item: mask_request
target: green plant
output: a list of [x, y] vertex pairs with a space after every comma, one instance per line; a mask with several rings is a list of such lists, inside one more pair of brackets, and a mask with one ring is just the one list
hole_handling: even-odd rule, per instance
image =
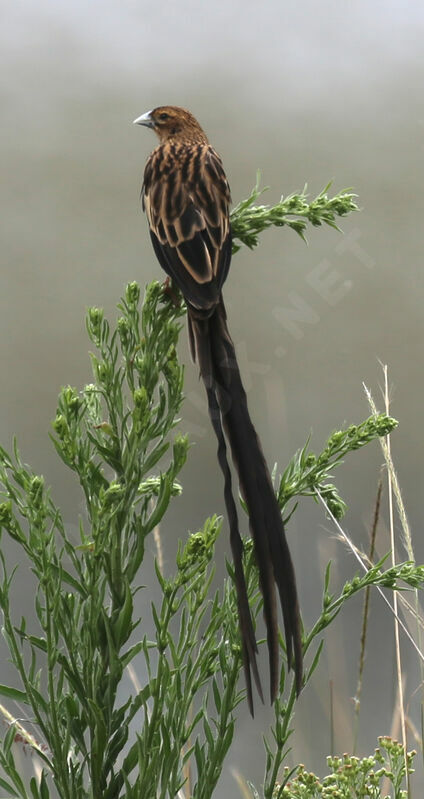
[[258, 244], [260, 233], [272, 226], [281, 227], [286, 226], [291, 228], [305, 241], [305, 232], [308, 222], [315, 228], [325, 224], [340, 232], [336, 222], [336, 218], [346, 216], [350, 213], [359, 210], [355, 199], [357, 195], [346, 189], [329, 198], [327, 193], [331, 186], [331, 181], [312, 201], [308, 201], [307, 186], [299, 193], [293, 193], [285, 198], [282, 196], [279, 202], [273, 206], [256, 204], [256, 201], [268, 188], [260, 189], [259, 185], [260, 173], [258, 172], [256, 185], [249, 196], [235, 207], [231, 214], [231, 222], [234, 245], [233, 252], [237, 252], [242, 244], [252, 249]]
[[412, 765], [415, 751], [408, 753], [406, 765], [403, 745], [387, 737], [379, 737], [379, 746], [371, 756], [360, 759], [346, 754], [341, 757], [328, 757], [327, 763], [332, 772], [321, 780], [314, 773], [308, 773], [303, 765], [298, 767], [294, 776], [281, 791], [274, 793], [282, 799], [381, 799], [384, 781], [391, 787], [393, 799], [407, 799], [407, 791], [401, 788], [407, 768], [409, 775], [413, 772]]
[[[23, 463], [15, 442], [12, 456], [0, 447], [0, 534], [8, 534], [19, 546], [36, 579], [35, 609], [38, 629], [14, 618], [11, 591], [14, 574], [0, 549], [0, 605], [3, 615], [3, 630], [20, 687], [0, 686], [0, 696], [23, 705], [36, 726], [34, 735], [4, 707], [2, 711], [9, 727], [0, 750], [1, 786], [9, 797], [48, 799], [54, 787], [62, 799], [121, 799], [187, 796], [204, 799], [212, 796], [236, 727], [236, 708], [245, 695], [238, 682], [241, 660], [232, 567], [222, 589], [212, 594], [214, 548], [222, 522], [215, 516], [179, 546], [175, 574], [165, 576], [157, 563], [156, 577], [161, 593], [161, 602], [150, 604], [155, 633], [150, 641], [136, 613], [137, 594], [146, 616], [148, 603], [141, 586], [146, 537], [156, 528], [182, 489], [178, 479], [189, 450], [188, 437], [174, 432], [183, 398], [183, 371], [175, 351], [184, 310], [157, 282], [148, 285], [141, 310], [139, 286], [129, 283], [113, 329], [99, 308], [89, 309], [86, 330], [97, 351], [91, 355], [94, 381], [80, 392], [69, 386], [61, 390], [52, 437], [58, 455], [79, 480], [87, 513], [80, 519], [78, 540], [70, 534], [44, 480]], [[392, 430], [397, 422], [383, 414], [332, 434], [322, 452], [316, 456], [305, 448], [293, 457], [278, 483], [278, 498], [283, 512], [288, 501], [303, 495], [324, 497], [339, 519], [346, 506], [331, 481], [331, 470], [349, 453]], [[305, 654], [315, 644], [305, 676], [307, 682], [316, 667], [323, 644], [319, 637], [349, 598], [368, 585], [383, 585], [392, 589], [423, 584], [424, 570], [409, 562], [383, 571], [383, 560], [361, 577], [355, 577], [336, 598], [329, 592], [329, 568], [326, 577], [322, 610], [311, 631], [305, 633]], [[266, 740], [265, 798], [281, 797], [285, 782], [278, 784], [292, 728], [295, 687], [288, 685], [284, 660], [281, 672], [281, 695], [276, 702], [271, 744]], [[13, 742], [24, 742], [36, 752], [43, 764], [41, 780], [32, 778], [28, 789], [20, 776], [13, 754]], [[249, 597], [256, 618], [261, 609], [252, 547], [246, 540], [245, 565]], [[129, 692], [124, 672], [132, 667], [143, 671], [142, 688]], [[243, 218], [243, 208], [231, 217], [237, 238], [244, 238], [236, 226]], [[327, 222], [338, 207], [333, 197], [322, 218]], [[273, 214], [261, 208], [262, 221]], [[319, 208], [326, 209], [322, 194]]]

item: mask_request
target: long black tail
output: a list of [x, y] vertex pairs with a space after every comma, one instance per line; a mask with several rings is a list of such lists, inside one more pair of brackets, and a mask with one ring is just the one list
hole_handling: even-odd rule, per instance
[[218, 441], [218, 459], [224, 475], [225, 487], [225, 499], [230, 529], [230, 539], [234, 563], [242, 646], [243, 661], [249, 706], [253, 716], [251, 669], [260, 697], [262, 693], [256, 659], [257, 649], [249, 605], [242, 563], [243, 544], [240, 534], [227, 457], [225, 436], [230, 445], [232, 458], [238, 473], [241, 492], [247, 505], [261, 587], [269, 653], [271, 703], [276, 698], [279, 681], [279, 656], [277, 608], [275, 584], [278, 589], [283, 615], [289, 669], [294, 663], [297, 693], [301, 691], [303, 674], [302, 661], [301, 626], [295, 574], [285, 534], [282, 518], [260, 442], [249, 415], [246, 395], [241, 379], [233, 343], [228, 330], [224, 305], [222, 300], [209, 317], [189, 307], [189, 330], [193, 356], [198, 360], [201, 375], [207, 391], [209, 412]]

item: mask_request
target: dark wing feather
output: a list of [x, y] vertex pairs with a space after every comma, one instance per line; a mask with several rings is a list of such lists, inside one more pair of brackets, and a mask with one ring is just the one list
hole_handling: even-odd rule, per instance
[[219, 297], [219, 291], [216, 280], [200, 284], [188, 271], [183, 268], [180, 256], [176, 248], [168, 244], [161, 244], [154, 233], [150, 231], [151, 238], [156, 255], [161, 266], [178, 287], [188, 303], [197, 308], [208, 309], [215, 307]]
[[174, 280], [190, 304], [199, 309], [210, 309], [217, 304], [223, 284], [227, 276], [231, 259], [231, 234], [229, 218], [230, 190], [219, 157], [209, 145], [204, 144], [188, 145], [177, 151], [165, 144], [154, 150], [146, 165], [143, 189], [143, 204], [149, 223], [154, 249], [162, 267]]

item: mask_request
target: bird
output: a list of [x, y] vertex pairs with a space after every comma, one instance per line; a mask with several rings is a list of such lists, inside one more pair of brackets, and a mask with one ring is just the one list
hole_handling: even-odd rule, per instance
[[283, 616], [288, 668], [294, 667], [296, 694], [300, 693], [303, 681], [302, 632], [295, 572], [287, 541], [282, 517], [260, 441], [250, 417], [233, 341], [229, 332], [222, 290], [229, 271], [232, 253], [230, 214], [231, 194], [221, 158], [212, 146], [198, 121], [188, 110], [175, 106], [159, 106], [136, 118], [133, 123], [152, 129], [159, 139], [159, 143], [147, 159], [141, 193], [143, 210], [146, 214], [154, 251], [161, 267], [183, 295], [187, 308], [189, 341], [192, 358], [197, 363], [206, 391], [210, 419], [218, 441], [217, 455], [224, 479], [224, 495], [229, 524], [241, 642], [242, 659], [249, 710], [254, 715], [252, 674], [260, 700], [264, 701], [257, 661], [258, 652], [243, 567], [244, 544], [241, 536], [227, 453], [229, 448], [238, 477], [240, 492], [247, 508], [262, 597], [269, 659], [271, 705], [276, 698], [279, 688], [279, 636], [277, 602], [278, 590]]

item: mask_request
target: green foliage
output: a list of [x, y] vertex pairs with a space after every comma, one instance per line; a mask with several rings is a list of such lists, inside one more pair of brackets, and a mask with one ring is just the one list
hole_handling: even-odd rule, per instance
[[[138, 284], [128, 284], [114, 329], [99, 308], [88, 309], [87, 331], [95, 350], [91, 355], [94, 381], [80, 392], [67, 385], [60, 394], [51, 436], [58, 455], [79, 481], [85, 505], [77, 536], [68, 530], [44, 480], [23, 463], [15, 442], [12, 455], [0, 447], [0, 533], [15, 540], [35, 577], [35, 626], [14, 618], [11, 594], [15, 570], [10, 571], [0, 548], [0, 605], [3, 615], [3, 632], [17, 676], [17, 686], [0, 685], [0, 694], [6, 703], [20, 702], [36, 727], [33, 735], [3, 707], [0, 709], [8, 725], [0, 752], [0, 787], [12, 797], [49, 799], [53, 785], [62, 799], [169, 799], [184, 794], [192, 799], [212, 798], [236, 727], [236, 708], [245, 696], [238, 686], [242, 666], [232, 565], [228, 564], [229, 577], [215, 594], [212, 589], [214, 549], [221, 525], [216, 516], [179, 546], [174, 576], [165, 576], [157, 563], [155, 573], [161, 600], [150, 604], [142, 584], [146, 537], [156, 528], [182, 489], [178, 479], [189, 450], [187, 437], [174, 431], [183, 399], [183, 370], [175, 352], [184, 309], [157, 282], [148, 285], [141, 310]], [[295, 497], [321, 494], [340, 517], [345, 505], [330, 482], [330, 471], [344, 456], [392, 430], [396, 422], [383, 414], [333, 434], [319, 456], [304, 449], [294, 456], [279, 482], [278, 495], [282, 510]], [[323, 632], [349, 598], [368, 585], [383, 585], [392, 589], [423, 584], [424, 571], [410, 562], [383, 572], [383, 560], [363, 576], [353, 578], [337, 597], [330, 592], [328, 568], [320, 616], [304, 638], [305, 654], [314, 647], [304, 678], [307, 683], [319, 661]], [[292, 730], [296, 688], [289, 682], [282, 644], [281, 693], [274, 706], [275, 715], [270, 741], [265, 740], [266, 768], [264, 798], [281, 797], [284, 786], [278, 783]], [[43, 766], [42, 779], [25, 785], [14, 761], [13, 746], [20, 743], [38, 754]], [[245, 541], [245, 567], [249, 598], [255, 619], [262, 609], [251, 541]], [[154, 633], [150, 641], [136, 611], [136, 593], [147, 617], [150, 607]], [[130, 669], [139, 675], [140, 687], [128, 688]], [[310, 219], [332, 222], [328, 212]], [[233, 224], [243, 217], [235, 210]]]
[[323, 498], [336, 519], [342, 519], [347, 506], [340, 496], [336, 486], [328, 481], [331, 477], [331, 470], [342, 463], [345, 456], [378, 438], [386, 436], [396, 428], [398, 422], [385, 414], [378, 414], [370, 417], [359, 425], [350, 425], [347, 429], [333, 432], [323, 450], [318, 456], [308, 450], [308, 443], [294, 455], [280, 479], [278, 494], [280, 505], [282, 510], [291, 498], [298, 496], [312, 496], [316, 498], [319, 493]]
[[[0, 506], [1, 526], [21, 545], [38, 583], [35, 606], [40, 628], [37, 634], [27, 632], [25, 619], [16, 628], [8, 602], [11, 582], [4, 559], [0, 554], [3, 571], [0, 600], [4, 616], [4, 633], [23, 688], [20, 700], [30, 707], [50, 755], [42, 754], [62, 797], [117, 797], [124, 780], [123, 773], [115, 773], [115, 762], [128, 740], [128, 725], [138, 701], [131, 699], [119, 706], [116, 700], [124, 669], [144, 647], [143, 641], [129, 642], [139, 623], [134, 618], [135, 576], [143, 559], [146, 535], [160, 522], [173, 495], [180, 490], [175, 480], [186, 459], [189, 441], [180, 434], [169, 440], [182, 400], [183, 371], [175, 354], [181, 312], [164, 302], [161, 287], [156, 283], [148, 287], [141, 317], [139, 313], [139, 287], [130, 283], [120, 309], [122, 314], [112, 335], [100, 309], [88, 310], [87, 331], [98, 352], [91, 357], [95, 382], [80, 393], [68, 386], [61, 391], [52, 440], [61, 459], [77, 475], [85, 497], [87, 520], [80, 520], [80, 541], [72, 541], [42, 479], [22, 463], [16, 445], [13, 458], [0, 449], [0, 482], [5, 500]], [[166, 453], [168, 464], [156, 478], [151, 472]]]
[[[405, 758], [404, 748], [401, 744], [387, 737], [379, 737], [379, 746], [373, 755], [360, 759], [346, 754], [341, 757], [330, 757], [326, 760], [332, 772], [321, 780], [314, 773], [308, 773], [302, 764], [296, 770], [294, 778], [289, 780], [282, 790], [278, 789], [274, 795], [280, 799], [381, 799], [383, 795], [383, 784], [389, 785], [394, 799], [407, 799], [407, 791], [401, 788], [404, 781], [406, 768], [409, 774], [413, 773], [412, 765], [415, 752], [409, 752]], [[388, 796], [385, 790], [383, 796]]]
[[260, 233], [272, 226], [281, 227], [286, 226], [292, 229], [304, 240], [308, 221], [314, 228], [325, 224], [339, 231], [336, 221], [336, 217], [343, 217], [359, 209], [354, 198], [358, 196], [347, 189], [330, 198], [327, 195], [331, 182], [312, 201], [308, 201], [307, 187], [300, 193], [294, 193], [280, 200], [275, 206], [263, 205], [255, 205], [256, 201], [266, 189], [259, 189], [259, 172], [256, 185], [249, 197], [239, 203], [233, 210], [231, 214], [231, 222], [233, 238], [233, 252], [237, 252], [242, 244], [252, 249], [258, 245]]
[[[157, 567], [157, 577], [163, 593], [161, 609], [151, 606], [157, 635], [154, 642], [143, 641], [143, 655], [149, 679], [135, 701], [135, 706], [142, 709], [142, 724], [135, 742], [124, 759], [123, 770], [128, 776], [125, 797], [175, 796], [185, 782], [185, 770], [191, 760], [195, 761], [198, 778], [193, 788], [193, 797], [208, 797], [212, 795], [234, 732], [234, 710], [242, 697], [236, 686], [240, 667], [240, 653], [237, 644], [229, 648], [228, 641], [237, 641], [235, 599], [229, 583], [225, 587], [223, 598], [209, 596], [213, 570], [211, 566], [215, 542], [220, 529], [220, 521], [216, 517], [206, 522], [203, 530], [190, 536], [184, 547], [180, 546], [177, 558], [177, 571], [173, 579], [165, 579]], [[135, 776], [130, 783], [129, 776], [135, 769]]]
[[[235, 593], [229, 578], [221, 595], [211, 596], [214, 546], [222, 523], [214, 516], [179, 549], [175, 577], [167, 578], [155, 569], [163, 602], [150, 606], [156, 635], [149, 641], [135, 616], [136, 575], [143, 561], [146, 536], [159, 524], [172, 499], [182, 491], [176, 479], [187, 457], [188, 440], [179, 434], [170, 439], [182, 400], [182, 371], [175, 350], [182, 310], [172, 303], [157, 282], [148, 286], [141, 315], [139, 309], [139, 287], [131, 283], [119, 308], [122, 313], [113, 332], [100, 309], [90, 308], [87, 317], [87, 330], [97, 352], [91, 356], [95, 381], [80, 392], [66, 386], [60, 394], [52, 439], [59, 457], [77, 475], [85, 498], [86, 518], [80, 520], [80, 539], [72, 540], [41, 476], [35, 474], [22, 462], [16, 444], [12, 456], [0, 449], [0, 528], [20, 545], [37, 580], [35, 607], [40, 629], [29, 631], [24, 618], [17, 627], [9, 602], [13, 578], [1, 553], [0, 605], [3, 612], [5, 636], [21, 687], [0, 686], [0, 696], [24, 704], [35, 721], [41, 744], [3, 709], [10, 726], [0, 751], [0, 763], [7, 778], [0, 783], [13, 796], [28, 796], [13, 759], [12, 742], [20, 742], [36, 751], [45, 765], [41, 784], [31, 783], [32, 796], [48, 797], [51, 780], [62, 798], [174, 797], [185, 782], [188, 763], [193, 761], [198, 774], [192, 797], [206, 799], [212, 794], [233, 736], [236, 707], [244, 695], [237, 688], [241, 662]], [[147, 676], [141, 690], [123, 700], [124, 670], [140, 657]], [[256, 576], [252, 558], [246, 568], [250, 597], [256, 592]], [[161, 463], [159, 474], [151, 473]]]
[[[330, 563], [326, 571], [321, 612], [311, 630], [304, 635], [303, 648], [305, 655], [313, 644], [315, 648], [303, 682], [308, 683], [318, 664], [323, 646], [322, 632], [332, 623], [347, 601], [368, 586], [379, 586], [394, 590], [423, 587], [424, 583], [424, 566], [417, 566], [410, 561], [385, 570], [382, 569], [388, 554], [362, 576], [355, 575], [351, 581], [346, 582], [338, 596], [329, 591], [330, 577]], [[263, 799], [288, 799], [291, 793], [284, 793], [284, 789], [292, 773], [286, 770], [284, 781], [280, 785], [278, 777], [283, 768], [286, 757], [289, 751], [288, 744], [292, 731], [293, 715], [296, 698], [295, 684], [292, 682], [288, 696], [284, 700], [285, 671], [283, 666], [281, 673], [280, 695], [274, 703], [274, 721], [271, 727], [272, 745], [265, 737], [266, 763]], [[389, 747], [386, 751], [393, 757], [397, 750]], [[345, 794], [334, 793], [335, 799], [344, 799]], [[322, 793], [323, 797], [333, 797], [331, 793]], [[309, 794], [293, 794], [308, 798]], [[400, 794], [396, 794], [396, 799], [403, 799]], [[351, 794], [346, 794], [346, 799], [351, 797]], [[400, 789], [402, 780], [397, 784]], [[400, 771], [401, 778], [405, 771]], [[352, 794], [353, 799], [356, 795]]]

